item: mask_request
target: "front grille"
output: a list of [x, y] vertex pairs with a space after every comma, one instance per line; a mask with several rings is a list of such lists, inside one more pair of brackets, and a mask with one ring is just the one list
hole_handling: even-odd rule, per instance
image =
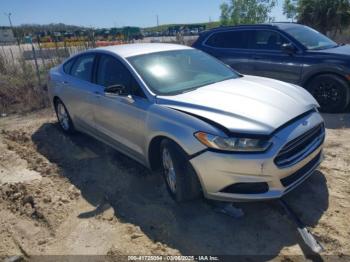
[[319, 153], [316, 157], [311, 160], [310, 162], [294, 173], [285, 178], [281, 179], [281, 182], [284, 187], [288, 187], [289, 186], [300, 179], [305, 175], [309, 173], [314, 166], [318, 163], [321, 157], [321, 153]]
[[325, 130], [323, 123], [309, 130], [300, 136], [287, 143], [281, 150], [278, 154], [274, 161], [278, 167], [287, 167], [296, 164], [310, 154], [315, 150], [323, 143], [325, 136]]

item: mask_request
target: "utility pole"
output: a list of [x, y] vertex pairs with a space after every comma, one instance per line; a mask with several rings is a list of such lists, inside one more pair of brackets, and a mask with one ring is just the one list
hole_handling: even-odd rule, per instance
[[10, 27], [12, 31], [14, 37], [16, 37], [17, 42], [18, 46], [20, 46], [20, 42], [18, 36], [15, 36], [15, 32], [12, 22], [11, 17], [12, 13], [4, 13], [6, 17], [7, 16], [9, 21]]
[[13, 30], [13, 26], [11, 18], [12, 13], [4, 13], [6, 17], [7, 15], [9, 22], [9, 23], [12, 30]]
[[157, 13], [156, 17], [157, 23], [157, 28], [159, 25], [159, 17]]

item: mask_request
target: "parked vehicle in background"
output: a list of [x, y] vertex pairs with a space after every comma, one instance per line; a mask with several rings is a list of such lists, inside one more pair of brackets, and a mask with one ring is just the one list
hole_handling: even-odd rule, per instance
[[208, 198], [229, 201], [240, 200], [261, 200], [279, 198], [305, 181], [318, 166], [322, 158], [322, 150], [325, 133], [323, 120], [317, 110], [318, 104], [310, 94], [300, 87], [271, 79], [249, 76], [242, 76], [213, 57], [203, 52], [186, 46], [165, 44], [133, 44], [93, 49], [72, 57], [63, 64], [51, 70], [48, 83], [50, 99], [54, 105], [60, 125], [65, 132], [81, 131], [91, 135], [133, 158], [142, 164], [154, 170], [161, 169], [170, 193], [177, 201], [186, 201], [203, 195]]
[[218, 58], [242, 74], [254, 75], [272, 78], [296, 84], [304, 87], [314, 96], [321, 106], [321, 110], [327, 112], [342, 112], [348, 107], [350, 99], [349, 83], [350, 79], [350, 45], [339, 45], [325, 36], [311, 28], [303, 25], [292, 23], [274, 23], [270, 24], [248, 25], [229, 27], [222, 27], [203, 32], [193, 46]]

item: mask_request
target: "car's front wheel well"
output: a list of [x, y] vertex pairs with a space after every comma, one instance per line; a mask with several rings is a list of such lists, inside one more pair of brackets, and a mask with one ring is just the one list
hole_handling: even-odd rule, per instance
[[188, 155], [178, 143], [172, 139], [165, 136], [157, 136], [151, 140], [149, 148], [149, 163], [152, 170], [160, 173], [164, 178], [168, 189], [171, 195], [176, 201], [181, 202], [197, 199], [202, 195], [202, 186], [195, 170], [189, 161]]
[[307, 77], [304, 81], [302, 86], [305, 88], [307, 88], [307, 87], [312, 81], [314, 79], [319, 76], [324, 75], [333, 75], [341, 78], [347, 82], [349, 83], [349, 80], [341, 74], [333, 72], [325, 71], [321, 71], [323, 72], [319, 72], [311, 75], [312, 76]]
[[150, 142], [148, 150], [148, 155], [149, 163], [151, 170], [156, 171], [160, 169], [161, 165], [161, 143], [164, 139], [168, 139], [171, 140], [171, 139], [165, 136], [158, 136], [154, 138]]

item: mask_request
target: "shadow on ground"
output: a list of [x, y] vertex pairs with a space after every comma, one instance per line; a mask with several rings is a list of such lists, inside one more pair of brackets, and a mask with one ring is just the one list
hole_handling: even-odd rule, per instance
[[[62, 176], [67, 177], [81, 192], [84, 198], [97, 209], [88, 210], [78, 216], [83, 219], [93, 217], [112, 205], [119, 220], [140, 226], [141, 230], [152, 239], [163, 243], [178, 250], [183, 254], [207, 254], [266, 255], [267, 259], [277, 256], [282, 248], [293, 245], [300, 241], [293, 225], [289, 220], [280, 214], [274, 203], [241, 203], [237, 205], [245, 211], [244, 218], [236, 220], [214, 212], [212, 207], [204, 201], [198, 201], [181, 205], [176, 204], [169, 198], [162, 179], [157, 175], [153, 175], [145, 168], [138, 163], [90, 137], [82, 134], [67, 136], [60, 131], [57, 125], [48, 123], [43, 125], [33, 134], [32, 138], [37, 147], [39, 152], [52, 162], [58, 165]], [[328, 207], [328, 194], [326, 177], [320, 172], [316, 172], [308, 181], [287, 196], [287, 200], [308, 226], [316, 225], [322, 215]]]
[[329, 114], [323, 113], [322, 116], [324, 118], [325, 122], [326, 128], [332, 129], [349, 128], [350, 128], [350, 113], [336, 114]]

